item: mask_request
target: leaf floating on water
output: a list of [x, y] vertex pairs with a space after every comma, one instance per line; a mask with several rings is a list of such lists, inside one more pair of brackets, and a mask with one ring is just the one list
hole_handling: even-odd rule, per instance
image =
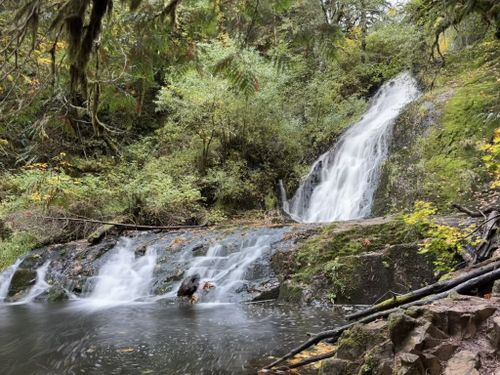
[[[320, 343], [312, 348], [296, 355], [290, 362], [291, 364], [297, 363], [309, 357], [318, 355], [325, 354], [333, 350], [336, 350], [337, 346], [329, 344], [324, 343]], [[317, 369], [321, 366], [321, 362], [316, 362], [307, 366]]]
[[129, 353], [134, 351], [134, 349], [130, 347], [128, 348], [121, 348], [116, 350], [117, 352], [122, 353]]

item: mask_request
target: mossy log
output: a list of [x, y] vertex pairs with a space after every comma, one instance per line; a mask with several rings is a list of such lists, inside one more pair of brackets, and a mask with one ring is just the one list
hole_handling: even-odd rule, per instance
[[435, 283], [422, 288], [403, 295], [393, 297], [375, 305], [369, 308], [346, 316], [347, 320], [351, 320], [367, 316], [376, 312], [382, 311], [405, 304], [409, 302], [414, 301], [433, 294], [448, 290], [466, 281], [494, 270], [500, 268], [500, 258], [496, 258], [494, 261], [462, 276], [452, 279]]
[[[417, 300], [383, 311], [377, 312], [362, 318], [356, 321], [342, 326], [335, 329], [322, 332], [309, 339], [301, 345], [293, 349], [288, 353], [263, 368], [263, 370], [269, 370], [279, 365], [303, 351], [320, 342], [328, 339], [328, 343], [334, 343], [339, 339], [343, 332], [358, 324], [362, 324], [369, 323], [378, 319], [384, 318], [393, 313], [398, 311], [402, 308], [408, 308], [414, 306], [429, 304], [437, 300], [445, 298], [454, 293], [461, 293], [469, 291], [483, 285], [494, 281], [500, 278], [500, 269], [494, 269], [494, 270], [469, 279], [457, 285], [453, 288], [437, 294], [426, 296], [427, 298]], [[303, 365], [328, 358], [324, 355], [313, 358], [307, 358], [302, 361]], [[286, 369], [291, 367], [283, 366], [277, 369], [280, 370]], [[335, 355], [334, 351], [327, 354], [331, 357]], [[295, 363], [294, 368], [299, 367]], [[494, 264], [498, 267], [498, 262]]]
[[80, 222], [98, 224], [138, 230], [172, 230], [193, 229], [202, 228], [208, 225], [189, 225], [167, 226], [153, 226], [149, 225], [129, 224], [96, 220], [92, 219], [77, 218], [67, 217], [51, 217], [45, 216], [41, 219], [60, 221]]

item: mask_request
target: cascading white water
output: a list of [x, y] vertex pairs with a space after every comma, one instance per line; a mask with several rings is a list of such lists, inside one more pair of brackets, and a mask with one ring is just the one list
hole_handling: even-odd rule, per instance
[[101, 306], [114, 305], [136, 301], [151, 295], [151, 286], [153, 278], [153, 273], [157, 258], [156, 250], [148, 248], [143, 256], [136, 256], [134, 250], [134, 241], [125, 237], [121, 242], [113, 251], [113, 253], [99, 271], [94, 289], [85, 302], [93, 306]]
[[18, 268], [19, 265], [22, 261], [22, 259], [18, 259], [14, 264], [8, 267], [2, 272], [0, 274], [0, 302], [4, 301], [7, 298], [10, 284], [13, 277]]
[[416, 80], [407, 72], [403, 72], [383, 85], [376, 94], [369, 108], [360, 121], [349, 128], [332, 149], [320, 156], [290, 202], [284, 201], [284, 208], [295, 220], [303, 222], [329, 222], [337, 220], [348, 220], [366, 217], [370, 214], [374, 195], [377, 185], [381, 166], [387, 155], [392, 126], [395, 120], [405, 106], [418, 98], [419, 94]]
[[26, 296], [22, 297], [19, 301], [15, 302], [15, 304], [24, 304], [29, 303], [35, 300], [35, 298], [39, 296], [49, 289], [50, 285], [47, 283], [46, 278], [47, 272], [51, 261], [47, 261], [41, 266], [36, 270], [36, 279], [35, 283], [29, 290]]
[[[206, 255], [193, 258], [185, 275], [190, 276], [195, 274], [199, 274], [201, 279], [200, 282], [201, 287], [206, 282], [213, 284], [214, 288], [204, 297], [204, 301], [217, 302], [233, 302], [238, 300], [238, 290], [244, 286], [246, 281], [258, 278], [259, 275], [252, 274], [252, 270], [256, 263], [271, 247], [272, 242], [277, 239], [270, 235], [261, 235], [259, 236], [251, 237], [243, 241], [240, 246], [239, 251], [234, 252], [230, 252], [227, 247], [222, 244], [217, 244], [210, 247]], [[169, 296], [174, 296], [178, 288], [178, 284], [173, 289]]]

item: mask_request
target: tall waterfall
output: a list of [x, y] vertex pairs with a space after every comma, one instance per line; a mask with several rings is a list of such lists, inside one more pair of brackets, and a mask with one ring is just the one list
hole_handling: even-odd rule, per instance
[[319, 157], [302, 183], [293, 198], [288, 202], [284, 201], [284, 209], [295, 219], [302, 222], [329, 222], [337, 220], [348, 220], [366, 217], [370, 214], [374, 195], [378, 183], [380, 168], [388, 153], [388, 145], [393, 123], [405, 106], [419, 97], [419, 91], [415, 80], [408, 72], [404, 72], [383, 85], [376, 94], [369, 108], [360, 121], [349, 128], [342, 136], [336, 145], [327, 152]]

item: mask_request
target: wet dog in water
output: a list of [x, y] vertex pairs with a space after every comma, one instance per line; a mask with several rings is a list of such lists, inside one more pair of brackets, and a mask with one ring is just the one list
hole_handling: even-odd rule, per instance
[[200, 274], [195, 274], [185, 278], [182, 282], [177, 292], [177, 297], [188, 297], [192, 303], [196, 303], [197, 299], [195, 295], [200, 283]]

